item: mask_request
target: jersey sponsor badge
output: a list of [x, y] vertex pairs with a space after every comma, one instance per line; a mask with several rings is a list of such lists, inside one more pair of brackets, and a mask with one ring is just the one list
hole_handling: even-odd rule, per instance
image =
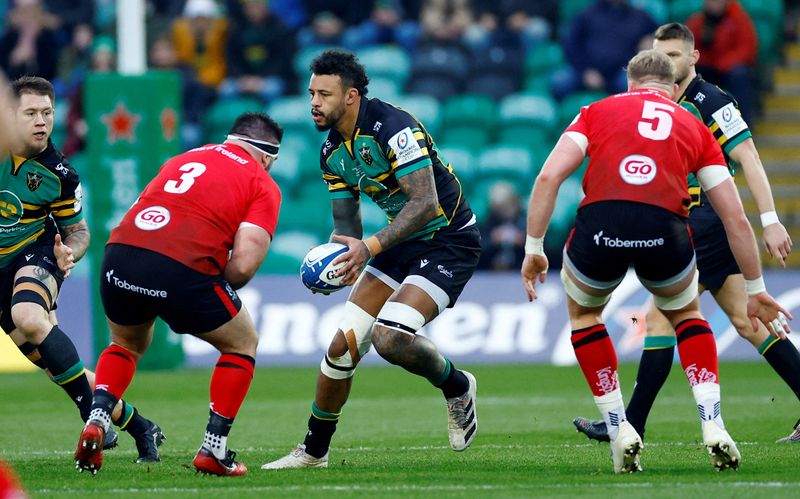
[[740, 112], [732, 102], [727, 104], [712, 114], [712, 117], [719, 126], [724, 135], [728, 138], [732, 138], [739, 133], [748, 129], [747, 125], [742, 117]]
[[649, 183], [655, 178], [657, 171], [657, 167], [653, 159], [642, 155], [629, 155], [620, 162], [619, 169], [619, 173], [623, 181], [632, 185], [643, 185]]
[[11, 227], [15, 225], [20, 221], [23, 211], [22, 203], [19, 197], [14, 193], [8, 190], [0, 191], [0, 227]]
[[79, 182], [74, 192], [75, 200], [74, 205], [74, 209], [75, 213], [80, 212], [82, 207], [82, 197], [83, 195], [82, 191], [82, 187]]
[[409, 162], [424, 156], [423, 152], [414, 136], [413, 132], [410, 127], [406, 127], [390, 138], [388, 143], [394, 152], [397, 159], [397, 164], [402, 165]]
[[148, 231], [157, 230], [167, 225], [171, 219], [169, 210], [161, 206], [153, 206], [143, 209], [135, 216], [135, 225], [142, 230]]
[[37, 190], [40, 186], [43, 180], [43, 176], [38, 173], [34, 172], [27, 172], [26, 178], [27, 186], [32, 192]]

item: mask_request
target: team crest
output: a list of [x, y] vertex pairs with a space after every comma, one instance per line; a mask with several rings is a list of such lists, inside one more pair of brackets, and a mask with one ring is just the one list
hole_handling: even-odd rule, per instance
[[36, 191], [40, 186], [42, 182], [43, 178], [40, 174], [31, 172], [27, 172], [27, 186], [30, 191]]
[[367, 165], [371, 165], [373, 161], [373, 159], [371, 154], [371, 150], [368, 146], [364, 146], [359, 149], [359, 154], [362, 159]]

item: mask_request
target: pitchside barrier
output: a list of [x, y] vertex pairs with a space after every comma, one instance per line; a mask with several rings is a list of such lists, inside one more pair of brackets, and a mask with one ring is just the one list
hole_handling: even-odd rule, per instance
[[[518, 273], [478, 273], [467, 285], [456, 307], [447, 310], [421, 332], [436, 342], [442, 353], [459, 363], [545, 363], [567, 365], [576, 363], [569, 339], [570, 329], [567, 319], [564, 293], [557, 272], [553, 270], [538, 291], [539, 299], [531, 303], [527, 302]], [[346, 290], [328, 296], [312, 295], [301, 283], [298, 275], [258, 275], [239, 293], [255, 322], [260, 335], [257, 365], [317, 365], [337, 327], [347, 294]], [[606, 309], [605, 321], [621, 361], [638, 361], [641, 352], [649, 295], [630, 274], [620, 286]], [[93, 365], [97, 352], [93, 351], [90, 306], [90, 280], [84, 275], [77, 275], [66, 280], [59, 302], [59, 319], [63, 328], [74, 340], [86, 364]], [[754, 360], [760, 357], [752, 346], [738, 336], [725, 315], [715, 304], [708, 292], [701, 299], [702, 308], [716, 335], [720, 358], [724, 360]], [[789, 336], [800, 348], [800, 270], [766, 271], [765, 278], [771, 294], [797, 317], [793, 324], [797, 337]], [[211, 366], [219, 357], [211, 346], [190, 336], [179, 336], [169, 332], [165, 342], [171, 348], [182, 344], [185, 366]], [[9, 348], [3, 347], [0, 370], [10, 368]], [[384, 363], [376, 353], [370, 352], [362, 362]], [[17, 362], [12, 368], [24, 366], [24, 362]]]

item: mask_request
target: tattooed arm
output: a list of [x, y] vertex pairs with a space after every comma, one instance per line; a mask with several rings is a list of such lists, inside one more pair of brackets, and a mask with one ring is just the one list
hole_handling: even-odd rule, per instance
[[75, 262], [81, 259], [85, 254], [88, 248], [90, 240], [90, 235], [87, 221], [83, 220], [75, 224], [59, 227], [61, 233], [63, 238], [63, 244], [71, 248], [73, 257]]

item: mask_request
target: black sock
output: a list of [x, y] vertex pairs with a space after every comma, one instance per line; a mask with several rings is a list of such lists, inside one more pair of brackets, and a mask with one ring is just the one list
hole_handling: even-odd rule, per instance
[[305, 451], [310, 455], [317, 458], [323, 457], [328, 451], [332, 437], [336, 430], [338, 419], [331, 420], [327, 419], [320, 419], [313, 415], [309, 417], [308, 426], [308, 431], [305, 437], [304, 443], [306, 447]]
[[18, 345], [18, 349], [35, 365], [41, 369], [46, 371], [47, 367], [38, 352], [38, 351], [36, 346], [29, 342], [26, 342], [21, 345]]
[[74, 345], [68, 336], [55, 325], [42, 343], [36, 346], [38, 350], [42, 360], [49, 370], [54, 382], [66, 391], [78, 408], [83, 422], [88, 419], [92, 403], [92, 391], [85, 374], [85, 370]]
[[[777, 340], [777, 339], [766, 346], [765, 351], [759, 350], [770, 365], [786, 383], [800, 400], [800, 354], [790, 340]], [[770, 341], [769, 337], [765, 344]]]
[[120, 417], [116, 420], [112, 422], [122, 430], [133, 434], [140, 434], [148, 431], [150, 427], [149, 421], [141, 416], [138, 411], [133, 405], [122, 400], [122, 409]]
[[446, 363], [445, 369], [438, 383], [434, 382], [434, 386], [440, 388], [446, 398], [451, 398], [458, 397], [465, 394], [469, 388], [469, 382], [465, 375], [455, 367], [449, 359], [445, 359]]
[[626, 409], [626, 415], [628, 420], [640, 436], [644, 437], [646, 421], [656, 397], [667, 379], [672, 365], [674, 354], [674, 342], [676, 338], [672, 337], [673, 346], [663, 347], [643, 350], [639, 365], [636, 382], [630, 401]]

